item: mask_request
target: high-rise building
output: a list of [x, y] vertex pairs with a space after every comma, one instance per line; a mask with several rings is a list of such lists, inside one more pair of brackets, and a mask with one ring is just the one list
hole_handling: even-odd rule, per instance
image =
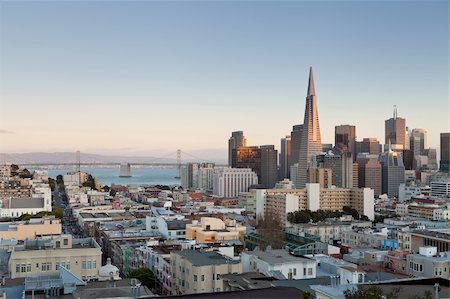
[[413, 170], [414, 168], [414, 155], [413, 150], [409, 149], [404, 149], [406, 150], [402, 150], [403, 163], [405, 167], [405, 170]]
[[301, 138], [303, 125], [294, 125], [291, 134], [291, 149], [290, 166], [292, 166], [297, 163], [298, 163], [300, 148]]
[[357, 153], [367, 153], [373, 155], [378, 155], [381, 151], [381, 145], [377, 138], [363, 138], [362, 142], [357, 142]]
[[255, 172], [248, 168], [243, 168], [239, 169], [235, 168], [225, 168], [221, 169], [217, 169], [214, 174], [213, 187], [213, 194], [220, 197], [236, 197], [242, 192], [248, 192], [250, 187], [250, 186], [258, 184], [258, 177]]
[[395, 148], [402, 149], [406, 149], [406, 120], [403, 118], [397, 116], [397, 109], [398, 108], [394, 107], [393, 117], [385, 121], [385, 144], [391, 144]]
[[416, 128], [411, 131], [409, 138], [410, 150], [412, 150], [415, 156], [419, 155], [423, 155], [426, 148], [427, 150], [428, 146], [428, 141], [427, 132], [425, 129], [421, 128]]
[[430, 148], [426, 149], [425, 148], [424, 154], [427, 156], [428, 160], [427, 168], [430, 170], [436, 170], [438, 169], [437, 160], [437, 156], [436, 149]]
[[352, 125], [338, 125], [340, 126], [335, 126], [335, 146], [341, 148], [347, 148], [349, 152], [351, 152], [354, 158], [353, 158], [355, 161], [356, 157], [356, 127]]
[[274, 145], [260, 145], [261, 157], [261, 177], [260, 184], [265, 188], [273, 188], [278, 180], [277, 171], [277, 159], [278, 153], [275, 149]]
[[440, 167], [441, 171], [448, 172], [450, 172], [450, 133], [441, 133], [440, 136], [440, 149], [441, 147], [440, 154]]
[[285, 138], [281, 138], [280, 151], [280, 160], [279, 158], [280, 166], [280, 174], [279, 179], [281, 180], [285, 178], [289, 178], [290, 176], [290, 169], [291, 147], [291, 136], [287, 134]]
[[317, 104], [312, 66], [310, 69], [307, 95], [306, 100], [305, 112], [300, 147], [298, 172], [295, 184], [297, 188], [304, 188], [307, 181], [307, 168], [311, 165], [311, 161], [318, 153], [322, 152], [322, 147]]
[[308, 169], [308, 183], [318, 183], [320, 186], [320, 188], [331, 188], [332, 184], [332, 170], [328, 168], [315, 167], [311, 167], [309, 168]]
[[358, 188], [364, 188], [364, 187], [373, 189], [376, 196], [380, 195], [382, 191], [382, 174], [381, 165], [378, 159], [378, 155], [373, 155], [365, 153], [360, 153], [357, 158], [358, 168]]
[[402, 153], [393, 151], [390, 149], [386, 152], [381, 154], [380, 158], [380, 162], [382, 165], [382, 192], [387, 194], [390, 197], [399, 195], [399, 185], [405, 183], [405, 168], [403, 162]]
[[232, 132], [232, 136], [229, 138], [228, 143], [228, 165], [231, 166], [232, 160], [232, 150], [241, 147], [245, 147], [247, 144], [246, 139], [243, 133], [243, 131], [234, 131], [236, 132]]
[[232, 150], [232, 168], [251, 168], [258, 176], [259, 180], [259, 184], [266, 188], [272, 188], [275, 184], [277, 180], [277, 151], [272, 144], [259, 147], [257, 146], [241, 147]]
[[207, 191], [211, 191], [213, 187], [213, 182], [215, 163], [188, 163], [182, 167], [180, 172], [181, 176], [181, 186], [185, 189], [199, 189]]

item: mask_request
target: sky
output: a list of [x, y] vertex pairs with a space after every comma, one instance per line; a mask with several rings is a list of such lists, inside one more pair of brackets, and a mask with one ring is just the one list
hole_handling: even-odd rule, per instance
[[394, 104], [398, 106], [398, 116], [406, 118], [408, 128], [424, 128], [428, 130], [430, 147], [439, 147], [439, 133], [449, 131], [449, 1], [75, 1], [0, 1], [0, 152], [76, 151], [104, 154], [161, 156], [179, 149], [200, 156], [226, 158], [227, 141], [232, 131], [243, 130], [249, 145], [275, 144], [279, 148], [280, 138], [290, 133], [293, 125], [303, 123], [309, 66], [313, 66], [322, 139], [323, 143], [334, 142], [334, 125], [345, 124], [356, 125], [357, 138], [375, 137], [384, 142], [384, 121], [392, 116]]

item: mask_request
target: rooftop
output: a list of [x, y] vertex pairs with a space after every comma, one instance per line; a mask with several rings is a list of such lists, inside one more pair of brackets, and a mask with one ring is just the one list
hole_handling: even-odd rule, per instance
[[248, 254], [253, 255], [266, 262], [273, 265], [274, 264], [296, 263], [301, 262], [313, 262], [313, 260], [306, 258], [294, 256], [290, 254], [286, 250], [282, 249], [271, 249], [264, 251], [256, 249], [253, 251], [249, 251], [245, 253]]
[[9, 208], [11, 209], [30, 208], [43, 208], [44, 206], [44, 198], [34, 198], [26, 197], [24, 198], [11, 198], [10, 202], [9, 203]]
[[236, 261], [229, 258], [223, 256], [215, 251], [209, 251], [187, 250], [182, 250], [180, 251], [174, 251], [173, 253], [178, 255], [187, 260], [194, 266], [208, 266], [212, 265], [233, 264], [237, 264], [241, 261]]

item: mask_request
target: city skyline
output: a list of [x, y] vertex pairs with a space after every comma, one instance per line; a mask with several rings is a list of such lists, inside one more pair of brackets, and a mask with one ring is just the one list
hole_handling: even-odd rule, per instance
[[[393, 105], [397, 105], [399, 117], [405, 118], [409, 129], [424, 128], [428, 131], [429, 146], [439, 150], [439, 133], [449, 132], [448, 97], [448, 3], [443, 0], [429, 3], [415, 2], [348, 2], [332, 3], [290, 2], [274, 5], [267, 3], [171, 3], [149, 2], [127, 3], [69, 2], [1, 3], [1, 48], [0, 152], [65, 151], [80, 151], [105, 154], [152, 155], [181, 149], [226, 157], [228, 139], [232, 131], [243, 130], [249, 145], [273, 144], [279, 149], [281, 139], [296, 125], [303, 123], [308, 70], [312, 64], [314, 70], [323, 143], [334, 143], [334, 127], [343, 124], [356, 125], [356, 138], [374, 137], [383, 142], [385, 120], [392, 116]], [[275, 18], [279, 23], [264, 24], [268, 17]], [[311, 23], [305, 16], [309, 16], [316, 21]], [[326, 19], [329, 26], [319, 24]], [[187, 9], [193, 16], [183, 13]]]

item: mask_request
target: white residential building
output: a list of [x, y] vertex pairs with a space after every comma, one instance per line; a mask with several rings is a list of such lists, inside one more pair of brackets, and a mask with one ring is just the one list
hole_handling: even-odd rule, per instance
[[228, 167], [226, 168], [217, 169], [214, 174], [213, 189], [213, 194], [219, 197], [237, 197], [240, 192], [247, 192], [250, 186], [258, 184], [258, 177], [256, 173], [249, 168], [230, 168]]
[[242, 253], [243, 272], [260, 272], [267, 276], [272, 276], [281, 279], [307, 279], [316, 277], [316, 261], [312, 259], [301, 257], [297, 257], [290, 254], [285, 250], [281, 249], [273, 250], [275, 249], [268, 249], [264, 251], [257, 249], [253, 251], [246, 251]]

